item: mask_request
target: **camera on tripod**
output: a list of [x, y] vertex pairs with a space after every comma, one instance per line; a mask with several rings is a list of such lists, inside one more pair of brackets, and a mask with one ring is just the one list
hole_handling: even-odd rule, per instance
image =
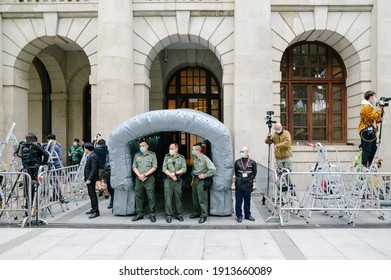
[[272, 126], [273, 123], [275, 123], [277, 122], [272, 120], [272, 115], [274, 115], [274, 111], [268, 111], [266, 112], [267, 116], [265, 118], [267, 126], [268, 124], [269, 130], [270, 130]]
[[379, 105], [383, 107], [387, 107], [389, 106], [389, 102], [391, 99], [391, 98], [383, 97], [382, 97], [378, 100], [380, 101], [376, 104], [379, 106]]

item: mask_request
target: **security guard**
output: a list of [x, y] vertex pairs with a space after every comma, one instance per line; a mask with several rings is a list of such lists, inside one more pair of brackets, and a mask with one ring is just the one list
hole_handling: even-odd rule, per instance
[[169, 154], [166, 155], [164, 159], [162, 170], [167, 176], [164, 181], [165, 210], [167, 215], [166, 222], [171, 223], [173, 214], [172, 205], [172, 198], [174, 197], [175, 204], [177, 210], [176, 219], [180, 221], [184, 221], [182, 214], [182, 205], [181, 201], [182, 193], [182, 180], [184, 180], [181, 176], [187, 172], [186, 161], [184, 156], [178, 153], [178, 143], [172, 143], [169, 148]]
[[192, 173], [193, 180], [192, 181], [192, 195], [194, 212], [189, 219], [200, 218], [198, 223], [203, 223], [207, 220], [208, 212], [208, 189], [204, 188], [204, 179], [210, 177], [214, 176], [216, 168], [212, 162], [207, 156], [202, 153], [202, 148], [200, 143], [198, 143], [193, 145], [192, 155], [194, 156], [194, 161]]
[[140, 152], [136, 153], [133, 162], [133, 170], [137, 177], [135, 181], [136, 208], [136, 215], [131, 221], [136, 221], [143, 219], [144, 197], [145, 199], [144, 190], [147, 195], [150, 212], [150, 218], [151, 222], [156, 222], [155, 195], [155, 179], [153, 175], [157, 168], [157, 161], [156, 154], [148, 150], [149, 147], [147, 141], [144, 139], [140, 141], [139, 146]]

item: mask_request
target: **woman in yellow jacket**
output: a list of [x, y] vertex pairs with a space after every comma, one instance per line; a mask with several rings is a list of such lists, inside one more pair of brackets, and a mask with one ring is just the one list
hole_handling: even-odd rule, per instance
[[[360, 114], [360, 122], [358, 128], [361, 140], [362, 152], [362, 163], [363, 167], [370, 167], [376, 153], [377, 147], [377, 138], [376, 133], [377, 129], [377, 124], [382, 121], [382, 106], [380, 105], [376, 106], [376, 93], [372, 91], [367, 91], [364, 95], [364, 99], [362, 103]], [[369, 134], [365, 129], [371, 126], [376, 127], [376, 130], [373, 131], [373, 135]]]

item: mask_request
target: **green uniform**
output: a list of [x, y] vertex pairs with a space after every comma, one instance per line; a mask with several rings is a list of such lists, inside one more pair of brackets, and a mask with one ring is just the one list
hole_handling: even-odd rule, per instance
[[[182, 205], [181, 201], [182, 191], [182, 180], [185, 180], [179, 175], [177, 175], [177, 181], [175, 181], [168, 176], [164, 181], [164, 190], [165, 204], [166, 216], [173, 216], [172, 203], [172, 198], [174, 197], [175, 204], [176, 206], [177, 212], [176, 216], [182, 216]], [[178, 171], [182, 170], [182, 176], [187, 170], [185, 157], [179, 154], [175, 157], [167, 153], [164, 159], [162, 170], [164, 174], [167, 169], [170, 173], [174, 173]]]
[[84, 153], [84, 150], [82, 146], [78, 145], [77, 146], [71, 145], [68, 150], [67, 152], [70, 159], [70, 163], [73, 165], [74, 164], [78, 164], [80, 163]]
[[199, 174], [204, 173], [206, 177], [210, 177], [215, 174], [216, 168], [210, 159], [206, 155], [202, 154], [200, 158], [194, 157], [194, 161], [192, 173], [193, 178], [192, 185], [192, 192], [193, 206], [195, 214], [199, 215], [206, 218], [208, 215], [208, 190], [204, 190], [203, 184], [203, 180], [199, 179], [198, 176]]
[[[142, 216], [143, 216], [143, 210], [144, 206], [145, 194], [146, 193], [150, 210], [150, 215], [154, 217], [156, 213], [155, 204], [155, 180], [154, 175], [149, 175], [147, 180], [142, 181], [136, 176], [135, 183], [136, 207], [136, 214]], [[157, 168], [157, 161], [156, 154], [148, 150], [145, 155], [140, 152], [136, 153], [134, 158], [132, 167], [137, 168], [140, 173], [143, 174], [147, 173], [152, 167]]]

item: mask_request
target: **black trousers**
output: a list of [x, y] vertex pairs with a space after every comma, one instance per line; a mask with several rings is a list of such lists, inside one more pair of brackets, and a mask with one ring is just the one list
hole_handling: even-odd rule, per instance
[[98, 198], [95, 189], [95, 183], [97, 182], [92, 182], [89, 184], [87, 184], [88, 195], [89, 195], [91, 203], [91, 209], [93, 212], [97, 212], [99, 211], [98, 202]]
[[26, 208], [30, 207], [29, 206], [29, 199], [28, 199], [30, 191], [31, 191], [31, 198], [32, 206], [34, 205], [35, 189], [35, 183], [32, 181], [37, 181], [37, 179], [39, 167], [29, 167], [23, 170], [24, 171], [30, 175], [31, 179], [31, 190], [27, 185], [27, 180], [24, 184], [24, 189], [26, 201]]
[[368, 167], [371, 165], [377, 150], [377, 139], [371, 142], [366, 141], [363, 139], [361, 139], [362, 153], [362, 165]]
[[105, 174], [105, 179], [107, 186], [108, 191], [110, 195], [110, 204], [113, 205], [114, 193], [114, 188], [112, 188], [111, 183], [111, 179], [110, 181], [111, 175], [112, 174]]

